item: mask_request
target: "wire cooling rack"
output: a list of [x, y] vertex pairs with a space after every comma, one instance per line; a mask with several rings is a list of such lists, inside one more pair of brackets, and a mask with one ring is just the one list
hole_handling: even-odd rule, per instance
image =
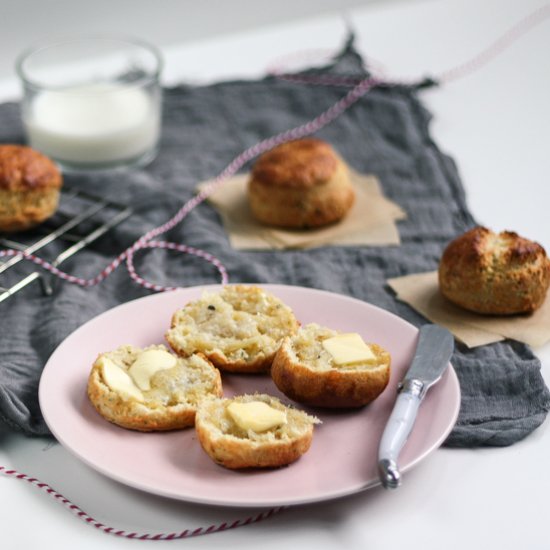
[[[33, 253], [37, 253], [57, 267], [65, 261], [118, 225], [132, 214], [132, 209], [125, 205], [97, 197], [77, 189], [63, 187], [60, 197], [59, 206], [54, 216], [33, 230], [14, 234], [0, 234], [0, 249], [13, 249]], [[22, 256], [15, 256], [0, 263], [0, 302], [4, 301], [33, 282], [39, 280], [45, 295], [50, 295], [52, 291], [51, 277], [48, 273], [35, 271], [24, 274], [13, 268], [23, 260]]]

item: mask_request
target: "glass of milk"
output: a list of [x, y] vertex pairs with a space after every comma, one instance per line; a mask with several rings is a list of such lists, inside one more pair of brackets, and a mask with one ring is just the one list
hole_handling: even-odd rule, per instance
[[160, 53], [155, 47], [139, 40], [113, 37], [87, 37], [62, 40], [34, 47], [22, 54], [17, 61], [16, 68], [23, 85], [22, 116], [29, 145], [55, 160], [64, 171], [87, 171], [142, 166], [154, 159], [158, 149], [161, 120], [161, 88], [159, 80], [163, 62]]

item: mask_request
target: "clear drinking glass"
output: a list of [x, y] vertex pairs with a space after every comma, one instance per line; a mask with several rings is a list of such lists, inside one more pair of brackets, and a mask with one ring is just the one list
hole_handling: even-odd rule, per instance
[[160, 52], [153, 46], [137, 39], [98, 36], [93, 37], [66, 39], [36, 46], [23, 53], [17, 60], [16, 69], [23, 85], [22, 116], [29, 145], [55, 160], [64, 171], [86, 171], [145, 165], [155, 157], [158, 149], [161, 121], [161, 88], [159, 79], [163, 63]]

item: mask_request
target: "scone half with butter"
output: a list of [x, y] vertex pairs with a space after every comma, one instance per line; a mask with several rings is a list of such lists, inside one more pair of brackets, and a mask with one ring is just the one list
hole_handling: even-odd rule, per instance
[[366, 344], [358, 333], [340, 333], [334, 330], [312, 323], [303, 327], [293, 336], [286, 338], [275, 357], [271, 371], [272, 378], [279, 390], [294, 401], [316, 407], [339, 408], [352, 408], [364, 406], [378, 397], [389, 383], [391, 358], [389, 353], [380, 346], [374, 343]]
[[164, 345], [154, 345], [142, 349], [129, 345], [124, 345], [113, 351], [100, 354], [96, 360], [89, 375], [87, 391], [90, 400], [100, 415], [109, 421], [122, 427], [145, 432], [173, 430], [193, 426], [198, 405], [207, 396], [220, 396], [222, 392], [220, 372], [203, 356], [198, 353], [185, 358], [176, 357]]
[[227, 285], [219, 292], [204, 292], [201, 298], [187, 304], [173, 315], [170, 328], [165, 336], [172, 349], [181, 357], [201, 352], [218, 368], [227, 372], [250, 373], [267, 372], [284, 337], [295, 333], [299, 325], [291, 309], [278, 298], [260, 287], [243, 285]]
[[232, 398], [220, 399], [213, 398], [202, 401], [197, 413], [195, 426], [200, 443], [207, 454], [217, 463], [229, 469], [264, 468], [274, 468], [290, 464], [298, 459], [309, 450], [313, 437], [314, 425], [320, 423], [318, 419], [302, 411], [285, 405], [276, 398], [265, 394], [236, 396]]

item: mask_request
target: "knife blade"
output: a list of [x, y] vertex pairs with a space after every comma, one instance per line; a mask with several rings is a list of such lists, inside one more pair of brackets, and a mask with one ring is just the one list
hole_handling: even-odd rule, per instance
[[454, 349], [454, 339], [451, 333], [446, 329], [437, 325], [425, 325], [420, 329], [417, 345], [411, 365], [398, 387], [398, 396], [391, 414], [384, 430], [380, 443], [378, 457], [378, 468], [380, 480], [385, 488], [397, 488], [401, 483], [401, 475], [397, 463], [399, 454], [406, 442], [413, 428], [420, 404], [429, 388], [439, 381], [447, 367]]

